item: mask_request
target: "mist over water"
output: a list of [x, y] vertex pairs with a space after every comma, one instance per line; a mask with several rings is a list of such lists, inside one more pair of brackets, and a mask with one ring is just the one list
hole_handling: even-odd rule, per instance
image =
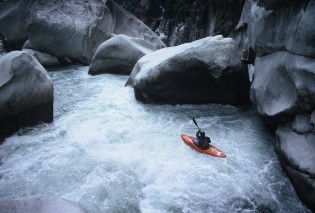
[[[144, 104], [135, 100], [132, 87], [124, 87], [127, 76], [105, 74], [97, 76], [87, 75], [88, 67], [70, 67], [50, 72], [54, 85], [54, 123], [23, 129], [6, 140], [0, 147], [0, 198], [12, 198], [40, 194], [56, 195], [77, 202], [90, 212], [244, 212], [310, 212], [299, 200], [292, 186], [282, 170], [274, 149], [274, 138], [267, 131], [253, 108], [216, 105], [162, 105]], [[180, 137], [181, 133], [194, 135], [197, 130], [191, 119], [192, 115], [196, 118], [199, 125], [211, 138], [213, 144], [228, 155], [225, 159], [201, 155], [184, 144]]]

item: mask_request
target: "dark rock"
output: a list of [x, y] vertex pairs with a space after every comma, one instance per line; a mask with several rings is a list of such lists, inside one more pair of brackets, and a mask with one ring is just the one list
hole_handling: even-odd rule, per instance
[[278, 154], [283, 167], [291, 181], [295, 189], [303, 202], [313, 211], [315, 211], [315, 133], [309, 133], [300, 135], [292, 131], [289, 124], [279, 127], [276, 132], [276, 150]]
[[229, 38], [224, 38], [220, 36], [209, 37], [189, 43], [178, 46], [158, 50], [142, 57], [135, 66], [128, 80], [127, 85], [133, 86], [135, 91], [135, 95], [137, 99], [145, 102], [157, 102], [175, 104], [193, 103], [197, 104], [206, 103], [237, 104], [242, 104], [248, 102], [249, 79], [246, 65], [240, 61], [241, 52], [238, 48], [236, 42]]
[[44, 68], [34, 57], [23, 51], [14, 51], [0, 57], [0, 67], [2, 68], [0, 71], [0, 138], [10, 135], [20, 127], [33, 125], [42, 122], [51, 122], [53, 119], [53, 84], [47, 72]]
[[60, 65], [60, 63], [58, 59], [57, 58], [45, 53], [42, 53], [42, 52], [30, 49], [24, 49], [22, 50], [28, 52], [28, 53], [36, 58], [39, 62], [39, 63], [45, 67], [49, 67], [56, 66]]
[[310, 122], [310, 116], [306, 115], [296, 115], [291, 125], [292, 130], [295, 132], [299, 134], [305, 134], [309, 132], [313, 129], [314, 125]]
[[308, 1], [303, 4], [301, 4], [289, 7], [284, 7], [274, 11], [267, 10], [263, 7], [259, 7], [256, 2], [249, 0], [245, 3], [250, 6], [244, 7], [243, 13], [240, 25], [248, 25], [247, 35], [249, 36], [250, 45], [259, 56], [270, 54], [274, 52], [286, 50], [291, 53], [307, 57], [315, 57], [315, 41], [314, 37], [315, 27], [314, 22], [315, 24], [315, 1]]
[[111, 14], [101, 1], [97, 0], [88, 0], [84, 1], [76, 0], [54, 0], [50, 1], [42, 0], [32, 0], [26, 1], [16, 0], [1, 2], [0, 13], [0, 31], [10, 44], [22, 46], [28, 38], [34, 49], [58, 57], [67, 57], [71, 59], [85, 64], [89, 64], [97, 47], [108, 38], [111, 32], [112, 23]]
[[[297, 113], [307, 113], [309, 109], [303, 107], [306, 103], [313, 109], [315, 106], [315, 73], [314, 71], [315, 59], [298, 56], [285, 52], [278, 52], [265, 56], [256, 58], [255, 65], [255, 70], [250, 92], [252, 101], [257, 105], [258, 112], [269, 125], [278, 125], [290, 121], [293, 116]], [[305, 99], [305, 92], [301, 96], [298, 92], [302, 89], [308, 91], [308, 99]]]
[[278, 9], [282, 7], [286, 7], [294, 5], [297, 6], [295, 5], [301, 4], [307, 1], [308, 0], [257, 0], [257, 4], [260, 6], [267, 8], [265, 9], [273, 10]]
[[24, 197], [13, 199], [4, 199], [0, 200], [0, 213], [37, 213], [88, 213], [81, 206], [76, 203], [56, 196], [41, 195], [34, 196]]
[[6, 54], [6, 52], [3, 44], [1, 40], [0, 41], [0, 56]]
[[28, 37], [27, 30], [27, 25], [28, 15], [33, 5], [33, 1], [9, 0], [11, 1], [0, 1], [0, 32], [6, 39], [8, 43], [17, 48], [21, 48], [23, 44], [24, 44]]
[[[177, 0], [173, 1], [151, 0], [140, 1], [130, 0], [115, 0], [126, 9], [135, 15], [155, 32], [157, 33], [162, 40], [169, 46], [174, 46], [203, 38], [208, 36], [221, 35], [225, 37], [232, 37], [243, 8], [244, 0], [210, 0], [206, 1], [202, 0], [187, 1]], [[161, 12], [160, 6], [162, 6], [164, 12]]]
[[143, 56], [156, 50], [157, 50], [156, 46], [142, 39], [130, 37], [125, 35], [118, 35], [102, 43], [97, 50], [94, 56], [89, 69], [89, 74], [95, 75], [101, 73], [108, 73], [125, 74], [129, 75], [137, 61]]
[[32, 49], [33, 51], [34, 47], [28, 39], [24, 44], [22, 48], [23, 49]]
[[165, 47], [165, 45], [151, 29], [142, 22], [136, 17], [124, 9], [112, 0], [107, 0], [106, 5], [109, 9], [111, 13], [113, 21], [112, 30], [113, 34], [123, 34], [131, 37], [140, 38], [145, 40], [153, 44], [159, 49]]
[[312, 124], [315, 126], [315, 111], [314, 109], [311, 115], [311, 119], [310, 119]]

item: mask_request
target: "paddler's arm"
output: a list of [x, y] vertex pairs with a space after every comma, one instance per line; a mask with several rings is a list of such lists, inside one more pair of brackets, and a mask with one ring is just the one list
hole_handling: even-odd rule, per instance
[[200, 136], [200, 129], [199, 129], [196, 134], [196, 137], [199, 138]]

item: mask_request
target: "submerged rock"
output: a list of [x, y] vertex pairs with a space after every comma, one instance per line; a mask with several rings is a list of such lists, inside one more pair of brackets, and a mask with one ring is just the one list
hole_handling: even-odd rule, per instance
[[92, 60], [89, 70], [89, 74], [95, 75], [101, 73], [108, 73], [125, 74], [129, 75], [137, 61], [143, 56], [156, 50], [157, 50], [156, 46], [142, 39], [129, 37], [124, 35], [118, 35], [101, 44], [97, 50]]
[[315, 179], [314, 181], [315, 173], [315, 133], [309, 132], [301, 135], [294, 132], [291, 128], [289, 124], [279, 127], [276, 132], [276, 150], [279, 156], [282, 165], [284, 169], [291, 181], [295, 189], [303, 202], [307, 205], [315, 212]]
[[273, 125], [278, 125], [290, 121], [292, 116], [299, 112], [299, 113], [308, 112], [315, 107], [315, 72], [314, 68], [315, 64], [315, 59], [294, 55], [287, 52], [278, 52], [265, 56], [256, 58], [255, 65], [255, 70], [250, 92], [252, 101], [256, 104], [259, 113], [268, 124]]
[[189, 43], [174, 47], [165, 48], [146, 55], [139, 60], [135, 66], [126, 84], [133, 86], [136, 98], [144, 102], [157, 102], [174, 104], [195, 103], [193, 104], [210, 103], [235, 104], [242, 104], [248, 102], [249, 98], [249, 79], [246, 65], [242, 63], [240, 59], [241, 53], [237, 46], [236, 42], [229, 38], [224, 38], [221, 36], [209, 37]]
[[2, 68], [0, 71], [0, 138], [11, 134], [19, 128], [24, 126], [28, 126], [36, 124], [40, 122], [51, 122], [53, 119], [53, 84], [45, 68], [32, 56], [26, 52], [22, 51], [14, 51], [0, 57], [0, 67]]
[[0, 200], [0, 212], [3, 213], [60, 213], [88, 213], [81, 206], [76, 203], [56, 196], [41, 195], [34, 196], [24, 197], [13, 199], [4, 199]]

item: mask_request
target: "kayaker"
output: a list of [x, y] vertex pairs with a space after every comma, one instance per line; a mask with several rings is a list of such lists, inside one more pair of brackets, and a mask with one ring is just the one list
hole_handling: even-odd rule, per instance
[[211, 142], [210, 138], [205, 135], [205, 132], [200, 129], [199, 129], [196, 134], [196, 138], [197, 137], [194, 141], [194, 144], [200, 148], [201, 149], [205, 150], [210, 148], [210, 144]]

